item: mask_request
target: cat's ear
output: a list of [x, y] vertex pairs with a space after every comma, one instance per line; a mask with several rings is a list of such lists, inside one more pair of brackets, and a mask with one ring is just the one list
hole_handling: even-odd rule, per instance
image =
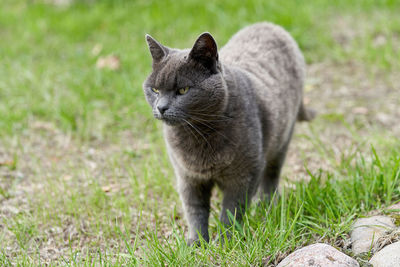
[[146, 40], [151, 54], [153, 59], [155, 62], [159, 61], [165, 57], [168, 53], [168, 48], [164, 46], [157, 41], [152, 37], [150, 35], [146, 34]]
[[208, 69], [213, 73], [217, 73], [218, 57], [217, 45], [211, 34], [207, 32], [205, 32], [198, 37], [194, 45], [189, 54], [189, 58], [198, 62]]

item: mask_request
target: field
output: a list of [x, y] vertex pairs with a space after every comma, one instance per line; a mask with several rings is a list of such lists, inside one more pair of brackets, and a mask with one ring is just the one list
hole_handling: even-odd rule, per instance
[[[133, 1], [3, 0], [0, 7], [0, 265], [36, 266], [40, 264], [75, 266], [170, 265], [188, 266], [205, 265], [259, 265], [273, 266], [296, 248], [317, 241], [331, 244], [349, 254], [348, 231], [353, 220], [400, 200], [400, 5], [400, 1], [390, 0], [329, 1], [325, 0], [303, 1], [227, 1]], [[274, 206], [252, 205], [246, 215], [243, 224], [234, 225], [232, 239], [223, 245], [215, 239], [223, 229], [217, 222], [221, 193], [216, 189], [213, 195], [210, 229], [214, 241], [196, 248], [185, 246], [184, 236], [187, 231], [172, 169], [166, 153], [160, 122], [155, 120], [144, 98], [141, 85], [151, 68], [151, 59], [144, 38], [147, 32], [167, 46], [181, 48], [190, 47], [198, 35], [205, 31], [211, 32], [221, 47], [239, 29], [252, 23], [266, 20], [282, 25], [295, 37], [304, 53], [308, 66], [305, 101], [319, 113], [314, 122], [297, 124], [283, 173], [280, 198]], [[362, 265], [368, 258], [358, 258]]]

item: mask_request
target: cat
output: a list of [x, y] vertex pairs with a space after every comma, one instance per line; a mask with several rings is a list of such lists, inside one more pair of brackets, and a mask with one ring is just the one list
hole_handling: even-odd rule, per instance
[[228, 226], [232, 223], [232, 214], [239, 222], [251, 199], [259, 189], [263, 197], [268, 200], [277, 189], [281, 169], [292, 135], [296, 120], [309, 122], [314, 116], [314, 112], [305, 108], [302, 99], [303, 86], [305, 75], [305, 62], [298, 46], [291, 36], [281, 27], [267, 22], [262, 22], [244, 28], [235, 34], [223, 48], [218, 51], [216, 42], [210, 33], [204, 33], [199, 36], [191, 49], [180, 50], [166, 47], [147, 34], [146, 39], [152, 58], [152, 71], [142, 85], [146, 99], [152, 108], [154, 117], [164, 122], [163, 128], [168, 154], [176, 175], [178, 188], [189, 230], [187, 241], [189, 245], [199, 242], [199, 236], [209, 242], [208, 224], [211, 190], [215, 184], [223, 191], [223, 198], [220, 222]]

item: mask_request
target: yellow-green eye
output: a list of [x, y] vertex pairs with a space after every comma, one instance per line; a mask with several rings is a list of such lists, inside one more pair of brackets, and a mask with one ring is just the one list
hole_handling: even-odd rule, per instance
[[189, 88], [190, 87], [187, 87], [179, 89], [179, 91], [178, 91], [180, 95], [186, 94], [188, 92]]
[[159, 90], [155, 88], [151, 88], [154, 93], [158, 94], [159, 92]]

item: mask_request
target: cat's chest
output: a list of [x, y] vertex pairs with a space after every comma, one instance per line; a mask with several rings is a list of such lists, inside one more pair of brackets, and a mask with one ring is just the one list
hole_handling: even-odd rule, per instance
[[175, 138], [172, 136], [167, 136], [166, 139], [168, 150], [171, 160], [175, 168], [177, 168], [186, 175], [201, 178], [210, 178], [220, 173], [230, 165], [235, 158], [235, 154], [231, 146], [227, 145], [222, 139], [204, 136], [204, 138], [200, 139], [192, 138], [194, 139], [183, 140], [179, 138]]

